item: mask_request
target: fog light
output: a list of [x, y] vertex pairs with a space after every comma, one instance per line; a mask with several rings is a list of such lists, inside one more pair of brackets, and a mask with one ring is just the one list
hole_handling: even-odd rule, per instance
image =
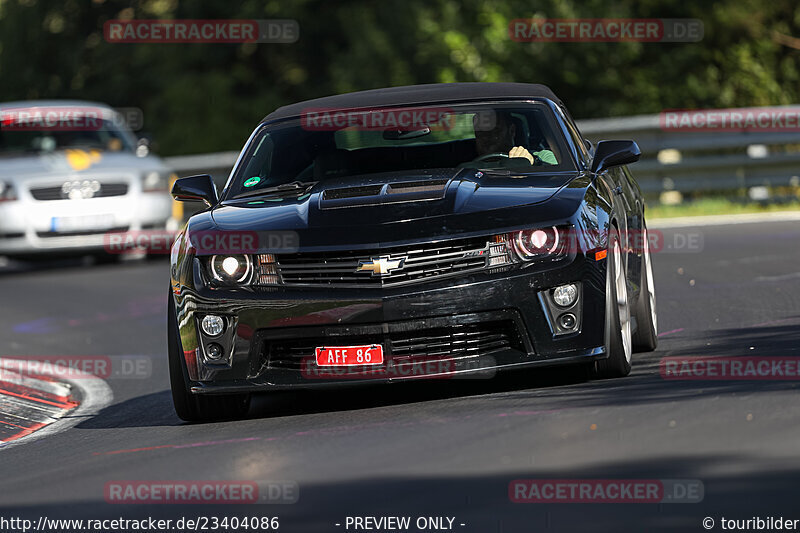
[[213, 343], [207, 346], [206, 350], [206, 354], [209, 360], [218, 360], [222, 358], [223, 354], [222, 348], [219, 344]]
[[568, 307], [574, 304], [578, 295], [578, 287], [574, 284], [567, 284], [555, 288], [553, 292], [553, 299], [557, 305], [564, 307]]
[[216, 315], [207, 315], [202, 319], [201, 328], [206, 335], [213, 337], [217, 336], [224, 331], [225, 325], [223, 318]]
[[558, 319], [559, 326], [563, 329], [568, 330], [574, 329], [577, 321], [575, 315], [571, 313], [565, 313], [567, 314], [560, 315]]

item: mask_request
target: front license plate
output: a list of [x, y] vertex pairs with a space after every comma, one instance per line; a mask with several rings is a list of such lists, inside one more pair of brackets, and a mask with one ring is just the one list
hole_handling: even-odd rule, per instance
[[113, 227], [114, 221], [114, 214], [104, 214], [102, 215], [76, 216], [72, 217], [52, 217], [51, 222], [51, 231], [59, 232], [98, 230], [103, 230]]
[[357, 366], [382, 364], [384, 361], [382, 345], [365, 345], [361, 346], [335, 346], [315, 347], [317, 365], [326, 367], [337, 366]]

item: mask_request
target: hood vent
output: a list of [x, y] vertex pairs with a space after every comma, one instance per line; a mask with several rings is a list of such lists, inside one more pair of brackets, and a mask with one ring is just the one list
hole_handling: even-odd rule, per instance
[[411, 194], [428, 196], [432, 198], [441, 198], [443, 195], [449, 180], [440, 179], [442, 180], [433, 180], [393, 183], [388, 186], [387, 193], [391, 195], [402, 194]]
[[325, 209], [377, 205], [391, 203], [438, 200], [444, 198], [449, 179], [431, 179], [374, 185], [338, 188], [325, 190], [321, 197], [320, 208]]
[[329, 189], [324, 191], [323, 196], [323, 200], [332, 200], [353, 198], [357, 198], [367, 196], [374, 196], [380, 194], [384, 186], [382, 185], [375, 185], [373, 186], [364, 186], [344, 188]]

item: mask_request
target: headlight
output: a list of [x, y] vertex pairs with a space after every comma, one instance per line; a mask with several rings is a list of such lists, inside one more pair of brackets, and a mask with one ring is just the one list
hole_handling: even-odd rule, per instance
[[253, 271], [251, 258], [246, 255], [213, 255], [209, 261], [209, 265], [211, 273], [214, 279], [225, 284], [245, 284], [249, 282]]
[[17, 197], [13, 187], [10, 183], [6, 182], [0, 181], [0, 202], [7, 201], [12, 201], [17, 199]]
[[167, 192], [169, 188], [170, 173], [162, 173], [155, 171], [146, 173], [143, 177], [142, 187], [145, 192]]
[[511, 234], [511, 241], [518, 256], [525, 261], [529, 261], [537, 259], [554, 258], [563, 254], [567, 250], [566, 241], [567, 233], [554, 226], [553, 227], [541, 228], [518, 231]]

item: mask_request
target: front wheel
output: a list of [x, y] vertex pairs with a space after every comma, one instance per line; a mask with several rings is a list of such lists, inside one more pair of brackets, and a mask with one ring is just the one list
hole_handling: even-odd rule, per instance
[[199, 395], [191, 393], [188, 384], [188, 373], [186, 369], [172, 293], [170, 291], [168, 303], [168, 351], [170, 380], [173, 402], [176, 413], [183, 421], [196, 422], [242, 418], [247, 414], [250, 404], [250, 394]]
[[608, 355], [606, 359], [595, 361], [594, 378], [605, 379], [627, 376], [631, 370], [632, 343], [631, 326], [631, 317], [626, 279], [618, 230], [612, 227], [609, 233], [608, 253], [607, 258], [605, 330], [605, 350]]

